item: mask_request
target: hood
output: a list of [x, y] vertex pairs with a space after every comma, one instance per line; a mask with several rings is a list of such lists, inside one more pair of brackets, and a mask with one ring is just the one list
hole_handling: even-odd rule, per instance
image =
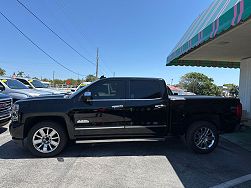
[[54, 89], [46, 88], [36, 88], [37, 90], [47, 92], [54, 94], [66, 94], [66, 92]]
[[7, 99], [11, 97], [8, 96], [0, 93], [0, 99]]
[[65, 98], [65, 96], [63, 95], [45, 95], [43, 96], [34, 97], [30, 98], [27, 98], [20, 100], [17, 101], [17, 103], [21, 103], [26, 102], [24, 103], [28, 102], [37, 101], [41, 102], [46, 101], [54, 101], [63, 100], [67, 100], [70, 98]]
[[42, 96], [51, 95], [51, 93], [43, 91], [41, 91], [33, 89], [13, 89], [12, 91], [13, 93], [17, 93], [24, 94], [29, 96], [34, 97]]

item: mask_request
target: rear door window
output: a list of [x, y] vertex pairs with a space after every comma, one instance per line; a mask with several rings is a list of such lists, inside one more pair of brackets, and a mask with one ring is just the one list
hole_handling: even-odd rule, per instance
[[155, 80], [134, 80], [130, 81], [130, 96], [128, 96], [132, 99], [151, 99], [162, 98], [163, 94], [161, 90], [160, 83], [159, 81]]

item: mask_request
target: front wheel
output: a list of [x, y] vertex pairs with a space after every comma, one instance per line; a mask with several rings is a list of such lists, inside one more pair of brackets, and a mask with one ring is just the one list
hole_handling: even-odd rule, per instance
[[58, 154], [63, 150], [66, 145], [68, 137], [63, 127], [58, 124], [54, 122], [46, 121], [37, 124], [29, 131], [27, 139], [27, 144], [28, 148], [32, 154], [37, 156], [40, 157], [50, 157], [54, 156]]
[[198, 122], [196, 122], [191, 125], [188, 129], [186, 135], [186, 141], [189, 147], [195, 152], [204, 154], [212, 152], [216, 147], [218, 144], [219, 136], [216, 126], [211, 123], [202, 121]]

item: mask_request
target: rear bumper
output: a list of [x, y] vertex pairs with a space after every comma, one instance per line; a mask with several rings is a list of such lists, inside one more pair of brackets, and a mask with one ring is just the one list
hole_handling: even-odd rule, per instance
[[242, 125], [241, 123], [238, 123], [234, 124], [226, 126], [223, 132], [226, 133], [230, 133], [234, 132], [239, 131]]

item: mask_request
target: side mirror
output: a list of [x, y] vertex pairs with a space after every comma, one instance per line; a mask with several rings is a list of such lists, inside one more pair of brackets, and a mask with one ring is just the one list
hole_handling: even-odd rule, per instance
[[92, 100], [92, 93], [90, 92], [84, 92], [83, 97], [82, 98], [84, 102], [90, 102], [88, 101]]
[[76, 90], [75, 89], [71, 89], [71, 92], [75, 92]]
[[174, 93], [174, 95], [178, 95], [178, 93]]

